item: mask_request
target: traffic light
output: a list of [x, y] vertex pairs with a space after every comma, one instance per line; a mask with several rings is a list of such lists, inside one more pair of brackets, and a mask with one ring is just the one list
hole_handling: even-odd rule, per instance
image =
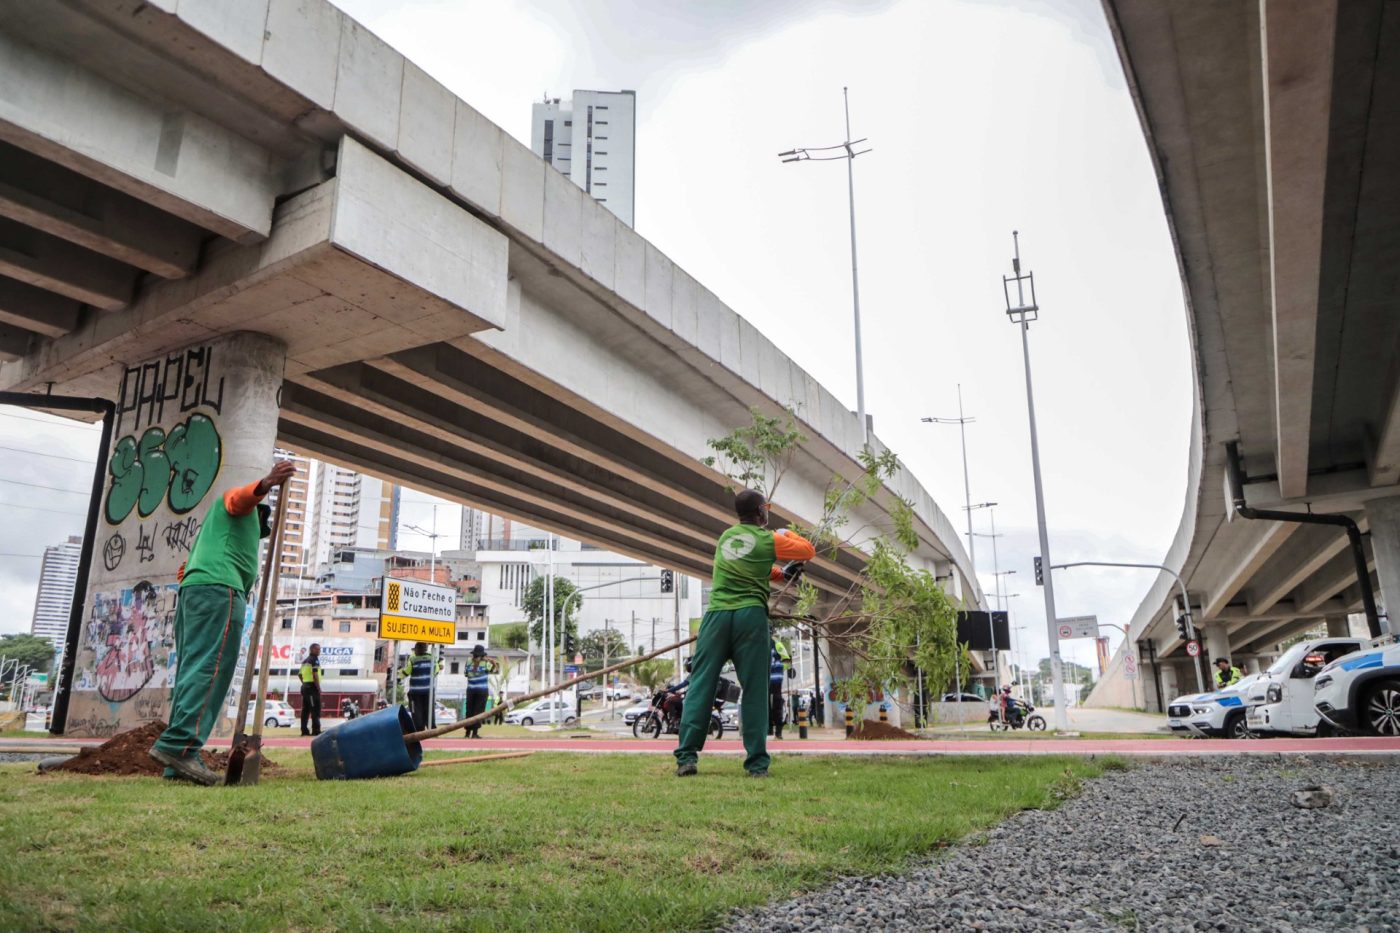
[[566, 656], [571, 657], [576, 653], [575, 642], [573, 633], [565, 632], [562, 644], [563, 652]]
[[674, 575], [672, 570], [666, 569], [662, 569], [660, 576], [660, 593], [672, 593], [674, 590]]
[[1035, 584], [1039, 586], [1044, 584], [1043, 577], [1043, 571], [1042, 558], [1038, 556], [1033, 557], [1034, 565], [1034, 572]]
[[1187, 618], [1184, 613], [1177, 616], [1176, 621], [1176, 626], [1180, 636], [1183, 641], [1189, 640], [1189, 631], [1187, 625]]

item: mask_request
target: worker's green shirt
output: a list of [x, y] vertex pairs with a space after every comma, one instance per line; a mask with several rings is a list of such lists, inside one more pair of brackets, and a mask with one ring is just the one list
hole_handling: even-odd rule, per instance
[[260, 526], [256, 509], [244, 515], [231, 515], [226, 505], [226, 497], [219, 497], [206, 514], [186, 563], [181, 586], [206, 585], [225, 585], [244, 595], [252, 588], [258, 573], [257, 563], [260, 535]]
[[770, 594], [770, 577], [776, 557], [773, 532], [755, 525], [740, 524], [731, 527], [721, 534], [716, 547], [713, 569], [713, 584], [708, 610], [733, 610], [753, 606], [767, 607]]

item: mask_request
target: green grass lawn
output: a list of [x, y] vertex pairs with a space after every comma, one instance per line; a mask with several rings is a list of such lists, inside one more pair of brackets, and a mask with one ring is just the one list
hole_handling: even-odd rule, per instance
[[28, 765], [0, 765], [0, 834], [8, 853], [0, 862], [0, 929], [55, 928], [316, 930], [416, 928], [503, 930], [677, 930], [712, 926], [728, 909], [792, 895], [842, 874], [886, 871], [1024, 809], [1050, 807], [1110, 763], [1063, 757], [877, 758], [778, 757], [769, 781], [747, 780], [736, 757], [707, 757], [697, 777], [678, 781], [667, 756], [536, 754], [530, 758], [431, 768], [398, 778], [343, 783], [315, 781], [306, 752], [271, 753], [283, 766], [256, 787], [205, 788], [150, 779], [36, 775]]

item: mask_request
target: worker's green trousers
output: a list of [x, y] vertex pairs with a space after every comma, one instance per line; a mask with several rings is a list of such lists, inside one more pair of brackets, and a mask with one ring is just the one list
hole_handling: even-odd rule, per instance
[[678, 747], [674, 753], [678, 764], [695, 764], [706, 740], [721, 669], [727, 661], [733, 660], [742, 693], [740, 704], [741, 732], [746, 752], [744, 767], [749, 772], [767, 772], [770, 762], [766, 747], [769, 707], [768, 689], [771, 654], [771, 639], [766, 605], [708, 612], [702, 620], [681, 718]]
[[224, 714], [225, 699], [234, 675], [245, 618], [245, 597], [229, 587], [220, 585], [194, 585], [180, 588], [174, 623], [174, 632], [177, 664], [168, 726], [154, 746], [180, 758], [199, 753], [218, 719]]

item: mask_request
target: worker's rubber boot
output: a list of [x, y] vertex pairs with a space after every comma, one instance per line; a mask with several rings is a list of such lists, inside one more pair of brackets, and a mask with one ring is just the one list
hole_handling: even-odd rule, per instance
[[178, 757], [153, 746], [149, 753], [151, 757], [174, 771], [176, 775], [206, 786], [223, 784], [223, 777], [209, 769], [204, 763], [201, 755], [197, 752], [185, 758]]

